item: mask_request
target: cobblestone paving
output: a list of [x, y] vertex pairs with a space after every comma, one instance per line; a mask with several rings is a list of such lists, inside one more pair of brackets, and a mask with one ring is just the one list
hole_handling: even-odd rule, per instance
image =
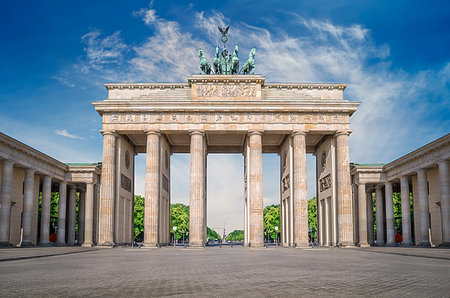
[[[0, 296], [161, 296], [172, 295], [198, 297], [213, 296], [332, 296], [379, 296], [448, 297], [450, 293], [450, 250], [436, 250], [430, 249], [423, 253], [418, 249], [403, 250], [399, 248], [359, 249], [290, 249], [286, 248], [250, 249], [240, 247], [192, 249], [175, 248], [148, 249], [126, 248], [81, 250], [83, 248], [70, 248], [72, 252], [80, 249], [79, 253], [40, 257], [16, 260], [5, 260], [9, 250], [0, 250], [0, 255], [4, 260], [0, 265]], [[54, 255], [66, 248], [55, 248]], [[32, 257], [34, 251], [22, 252]]]

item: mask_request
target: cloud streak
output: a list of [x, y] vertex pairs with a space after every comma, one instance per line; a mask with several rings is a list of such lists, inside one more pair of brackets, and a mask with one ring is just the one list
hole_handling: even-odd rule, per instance
[[57, 130], [54, 132], [58, 135], [69, 138], [74, 139], [84, 139], [83, 137], [75, 135], [70, 133], [66, 130]]

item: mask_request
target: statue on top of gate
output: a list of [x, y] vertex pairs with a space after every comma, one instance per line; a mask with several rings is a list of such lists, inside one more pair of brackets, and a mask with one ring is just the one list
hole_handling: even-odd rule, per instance
[[238, 55], [239, 49], [238, 45], [235, 45], [234, 49], [232, 54], [229, 54], [228, 50], [226, 47], [226, 43], [228, 40], [227, 34], [229, 30], [230, 26], [224, 28], [217, 27], [222, 35], [220, 39], [223, 43], [223, 48], [221, 52], [219, 46], [216, 47], [214, 59], [212, 65], [208, 62], [203, 53], [203, 51], [200, 47], [198, 50], [200, 60], [200, 64], [199, 68], [201, 73], [206, 74], [226, 75], [239, 74], [254, 74], [254, 70], [255, 66], [254, 59], [256, 53], [256, 49], [254, 48], [251, 49], [248, 60], [244, 64], [240, 70], [239, 63], [239, 59]]

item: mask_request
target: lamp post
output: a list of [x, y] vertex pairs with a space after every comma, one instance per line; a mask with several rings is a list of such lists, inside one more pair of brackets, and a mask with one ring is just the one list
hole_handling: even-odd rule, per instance
[[276, 246], [278, 246], [278, 226], [275, 226], [276, 236]]
[[173, 226], [174, 235], [173, 238], [173, 246], [175, 247], [176, 236], [175, 232], [176, 234], [177, 226]]

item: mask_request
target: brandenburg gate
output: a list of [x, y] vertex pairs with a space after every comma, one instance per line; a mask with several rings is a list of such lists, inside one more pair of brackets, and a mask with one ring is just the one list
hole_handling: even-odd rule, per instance
[[349, 153], [349, 119], [360, 104], [343, 99], [344, 84], [267, 83], [263, 76], [251, 74], [210, 74], [194, 75], [187, 78], [187, 83], [123, 83], [105, 84], [109, 94], [106, 100], [92, 103], [102, 117], [103, 153], [101, 195], [99, 218], [99, 245], [123, 244], [132, 242], [133, 216], [134, 156], [138, 153], [146, 153], [144, 245], [157, 246], [169, 243], [170, 173], [170, 158], [173, 153], [190, 153], [190, 246], [204, 246], [206, 234], [206, 177], [208, 153], [241, 153], [244, 157], [245, 194], [243, 203], [245, 207], [245, 243], [250, 247], [264, 246], [262, 153], [279, 153], [281, 162], [281, 241], [283, 245], [298, 247], [308, 246], [308, 217], [306, 173], [306, 153], [313, 153], [316, 157], [319, 225], [326, 225], [333, 244], [354, 245]]

